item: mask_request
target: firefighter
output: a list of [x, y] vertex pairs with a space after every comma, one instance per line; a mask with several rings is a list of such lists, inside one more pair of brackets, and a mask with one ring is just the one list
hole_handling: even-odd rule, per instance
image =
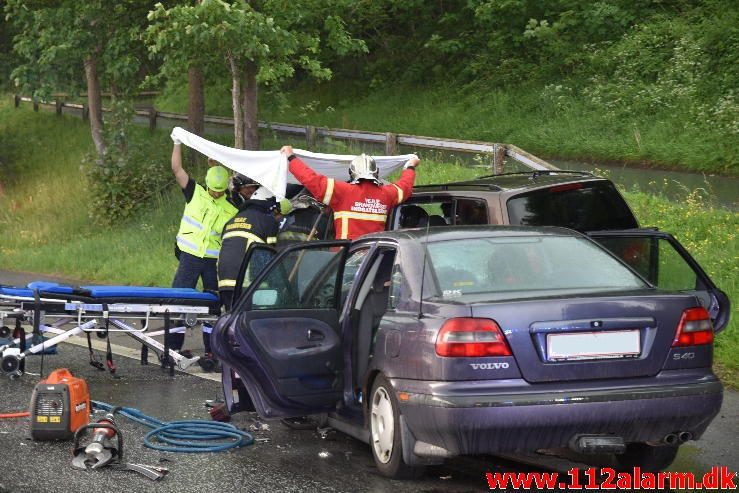
[[[274, 215], [277, 204], [272, 194], [265, 187], [260, 187], [246, 198], [238, 212], [225, 226], [223, 230], [221, 253], [218, 260], [218, 288], [221, 299], [228, 312], [232, 308], [233, 294], [242, 262], [249, 247], [253, 242], [275, 244], [279, 225]], [[250, 271], [254, 276], [259, 270], [260, 259], [254, 258], [250, 263]]]
[[[182, 167], [181, 143], [175, 139], [171, 160], [171, 168], [178, 184], [182, 189], [186, 203], [176, 238], [175, 253], [179, 262], [172, 286], [176, 288], [197, 288], [198, 279], [202, 279], [203, 291], [214, 291], [218, 290], [216, 265], [221, 245], [221, 233], [225, 224], [238, 210], [226, 200], [225, 192], [228, 186], [229, 172], [213, 160], [209, 160], [209, 167], [205, 180], [207, 189], [195, 182]], [[167, 340], [170, 348], [181, 352], [185, 336], [185, 327], [175, 327]], [[211, 328], [208, 324], [203, 324], [203, 340], [208, 348]]]
[[291, 146], [283, 146], [280, 151], [287, 156], [290, 171], [296, 179], [302, 183], [314, 197], [331, 208], [334, 214], [334, 223], [337, 239], [355, 239], [365, 234], [384, 230], [388, 213], [396, 205], [403, 202], [411, 195], [415, 177], [415, 168], [421, 161], [415, 156], [406, 162], [400, 179], [394, 183], [383, 186], [379, 181], [379, 170], [375, 161], [372, 157], [363, 154], [353, 159], [349, 167], [350, 183], [341, 182], [317, 173], [309, 167], [294, 154]]

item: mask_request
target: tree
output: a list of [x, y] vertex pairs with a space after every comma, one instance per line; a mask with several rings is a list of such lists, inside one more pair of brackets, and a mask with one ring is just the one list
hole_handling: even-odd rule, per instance
[[149, 0], [121, 0], [114, 2], [102, 0], [90, 0], [83, 2], [72, 0], [7, 0], [6, 19], [14, 25], [18, 32], [14, 39], [14, 50], [23, 61], [12, 73], [17, 86], [37, 97], [48, 97], [53, 90], [79, 91], [82, 85], [80, 75], [83, 69], [88, 102], [92, 138], [98, 155], [104, 157], [106, 146], [103, 130], [101, 87], [106, 84], [115, 95], [124, 96], [138, 88], [141, 60], [146, 52], [139, 34], [145, 26], [146, 14], [154, 3]]
[[340, 54], [366, 49], [364, 42], [350, 36], [340, 15], [351, 6], [350, 0], [260, 0], [226, 2], [222, 0], [204, 0], [196, 5], [179, 5], [168, 9], [159, 3], [149, 15], [150, 25], [146, 32], [146, 39], [152, 54], [163, 54], [162, 75], [170, 77], [192, 64], [194, 60], [218, 60], [227, 65], [232, 79], [232, 103], [234, 119], [234, 144], [236, 148], [258, 149], [258, 84], [276, 84], [294, 75], [296, 69], [304, 71], [311, 76], [320, 79], [330, 78], [332, 72], [323, 66], [322, 59], [328, 52]]

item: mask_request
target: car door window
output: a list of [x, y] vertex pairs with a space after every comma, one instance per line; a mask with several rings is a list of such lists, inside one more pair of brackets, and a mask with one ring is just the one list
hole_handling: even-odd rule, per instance
[[453, 219], [453, 202], [449, 200], [440, 201], [436, 200], [403, 204], [397, 207], [393, 220], [391, 229], [442, 226], [452, 224]]
[[395, 310], [397, 306], [402, 293], [401, 294], [403, 280], [403, 276], [402, 272], [400, 268], [400, 264], [396, 262], [392, 269], [391, 278], [390, 290], [388, 300], [388, 310]]
[[246, 252], [239, 270], [234, 291], [234, 300], [237, 300], [240, 296], [250, 285], [269, 262], [276, 254], [276, 251], [271, 246], [257, 243], [253, 243]]
[[327, 247], [307, 247], [283, 253], [259, 282], [259, 286], [253, 294], [251, 308], [255, 310], [273, 309], [306, 309], [317, 308], [324, 309], [337, 308], [339, 304], [338, 299], [340, 277], [343, 272], [342, 265], [345, 254], [345, 248]]
[[351, 253], [347, 259], [344, 268], [341, 285], [341, 304], [342, 308], [349, 292], [355, 281], [356, 275], [361, 265], [366, 258], [370, 249], [369, 247], [365, 247]]
[[455, 219], [454, 224], [463, 225], [469, 225], [488, 224], [488, 216], [487, 207], [485, 201], [474, 199], [457, 199], [455, 206]]
[[666, 290], [680, 291], [694, 294], [708, 311], [713, 321], [716, 332], [721, 331], [728, 322], [731, 304], [725, 292], [720, 290], [685, 248], [673, 237], [667, 233], [650, 230], [630, 230], [626, 231], [599, 231], [588, 234], [608, 249], [657, 287]]
[[600, 242], [657, 287], [668, 290], [679, 290], [683, 291], [706, 288], [700, 282], [695, 272], [669, 242], [651, 237], [615, 237], [611, 238], [598, 238]]

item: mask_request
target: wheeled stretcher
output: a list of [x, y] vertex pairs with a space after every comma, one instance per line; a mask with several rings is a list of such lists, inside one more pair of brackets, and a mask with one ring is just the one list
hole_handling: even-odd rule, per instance
[[[40, 281], [31, 283], [26, 287], [0, 286], [0, 340], [11, 338], [6, 344], [0, 346], [0, 365], [4, 373], [16, 377], [23, 374], [24, 360], [27, 356], [40, 353], [78, 334], [87, 333], [96, 332], [100, 337], [108, 338], [110, 332], [121, 332], [133, 338], [142, 344], [142, 363], [149, 348], [154, 351], [166, 362], [173, 361], [169, 368], [174, 372], [174, 364], [183, 371], [197, 361], [198, 357], [187, 358], [167, 346], [167, 335], [172, 329], [172, 325], [176, 320], [178, 326], [192, 327], [199, 323], [215, 321], [220, 314], [220, 302], [216, 294], [201, 292], [195, 289], [123, 286], [72, 286]], [[32, 325], [34, 335], [50, 334], [54, 336], [47, 340], [37, 337], [41, 342], [26, 348], [25, 333], [22, 327], [23, 322]], [[163, 331], [151, 331], [151, 324], [156, 321], [164, 321]], [[160, 343], [152, 337], [165, 334], [165, 344]], [[133, 320], [142, 322], [142, 327], [137, 329], [133, 324]], [[15, 331], [5, 323], [12, 320], [15, 324]], [[91, 362], [97, 366], [93, 359], [92, 348], [90, 344]], [[62, 328], [69, 325], [73, 328]]]

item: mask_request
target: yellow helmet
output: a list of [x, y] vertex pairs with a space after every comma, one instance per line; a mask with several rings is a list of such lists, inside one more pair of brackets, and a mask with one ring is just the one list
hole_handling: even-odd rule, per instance
[[206, 176], [206, 184], [209, 189], [218, 192], [223, 192], [228, 188], [229, 172], [222, 166], [215, 166], [208, 169]]

